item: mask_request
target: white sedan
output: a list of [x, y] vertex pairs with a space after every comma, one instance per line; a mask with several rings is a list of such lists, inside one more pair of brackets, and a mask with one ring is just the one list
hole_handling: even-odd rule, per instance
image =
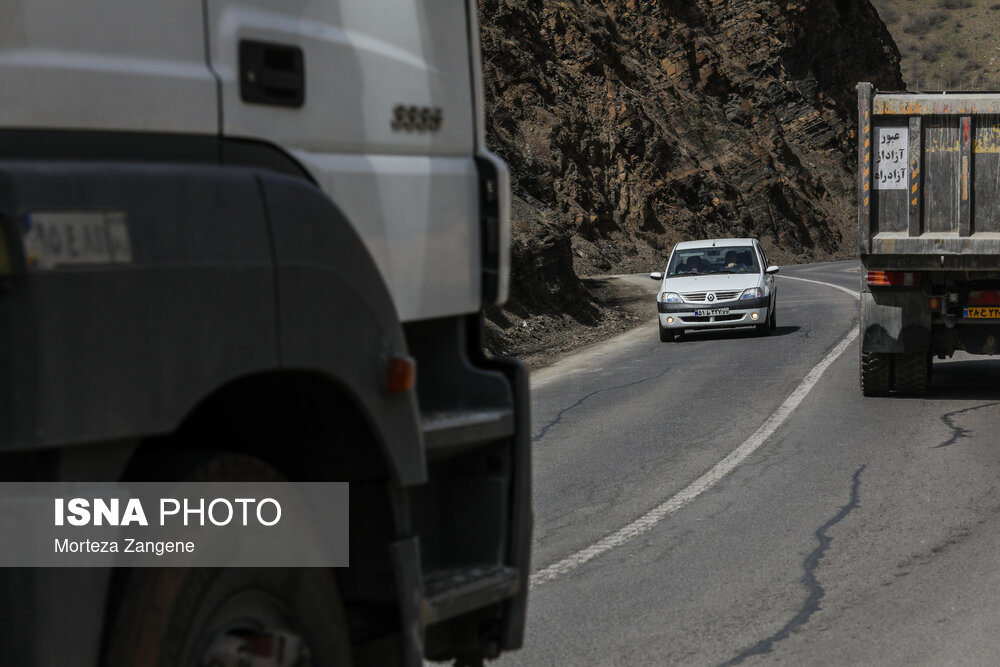
[[780, 267], [768, 265], [763, 249], [757, 239], [718, 239], [682, 242], [674, 247], [664, 273], [654, 271], [649, 277], [662, 282], [657, 297], [660, 341], [671, 341], [687, 330], [753, 326], [760, 335], [768, 335], [776, 326], [776, 289], [774, 275]]

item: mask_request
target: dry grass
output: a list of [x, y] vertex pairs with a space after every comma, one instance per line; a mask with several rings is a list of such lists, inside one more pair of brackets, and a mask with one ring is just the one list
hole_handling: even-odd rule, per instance
[[888, 27], [902, 54], [902, 73], [909, 89], [914, 90], [1000, 90], [1000, 44], [994, 35], [1000, 34], [1000, 4], [993, 0], [873, 0], [873, 4]]

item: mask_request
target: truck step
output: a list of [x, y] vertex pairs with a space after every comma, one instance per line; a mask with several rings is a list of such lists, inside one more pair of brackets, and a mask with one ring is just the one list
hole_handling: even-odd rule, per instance
[[439, 622], [505, 599], [514, 596], [520, 589], [519, 571], [515, 568], [502, 566], [488, 566], [483, 567], [431, 572], [424, 576], [424, 621], [427, 625]]
[[466, 411], [424, 413], [422, 417], [425, 445], [429, 454], [450, 451], [454, 453], [483, 442], [511, 436], [514, 432], [514, 419], [513, 410], [507, 408]]

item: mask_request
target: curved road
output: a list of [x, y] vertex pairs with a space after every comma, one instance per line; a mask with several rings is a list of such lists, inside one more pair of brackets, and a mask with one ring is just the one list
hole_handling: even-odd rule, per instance
[[[778, 330], [768, 338], [737, 330], [684, 335], [678, 343], [659, 343], [653, 323], [532, 374], [536, 525], [527, 640], [524, 649], [500, 660], [507, 665], [822, 664], [995, 664], [1000, 658], [1000, 391], [1000, 364], [988, 358], [960, 356], [936, 363], [931, 391], [924, 398], [863, 398], [858, 387], [857, 311], [858, 263], [846, 262], [783, 267], [779, 275]], [[649, 280], [651, 313], [656, 284]]]

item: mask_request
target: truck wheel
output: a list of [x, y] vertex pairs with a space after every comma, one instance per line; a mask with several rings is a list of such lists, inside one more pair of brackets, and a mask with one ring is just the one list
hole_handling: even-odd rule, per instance
[[[108, 636], [107, 667], [222, 667], [244, 665], [294, 665], [298, 667], [340, 666], [352, 664], [347, 624], [334, 577], [328, 568], [137, 568], [123, 571]], [[270, 467], [248, 457], [226, 456], [214, 460], [186, 479], [194, 481], [276, 481], [282, 478]]]
[[896, 388], [900, 393], [913, 394], [923, 394], [927, 389], [929, 382], [929, 359], [927, 350], [919, 350], [915, 352], [896, 354]]
[[675, 331], [658, 325], [659, 329], [660, 342], [671, 342], [675, 340]]
[[878, 396], [886, 394], [890, 389], [892, 377], [891, 368], [891, 355], [882, 353], [875, 353], [862, 350], [860, 364], [860, 383], [863, 396]]

